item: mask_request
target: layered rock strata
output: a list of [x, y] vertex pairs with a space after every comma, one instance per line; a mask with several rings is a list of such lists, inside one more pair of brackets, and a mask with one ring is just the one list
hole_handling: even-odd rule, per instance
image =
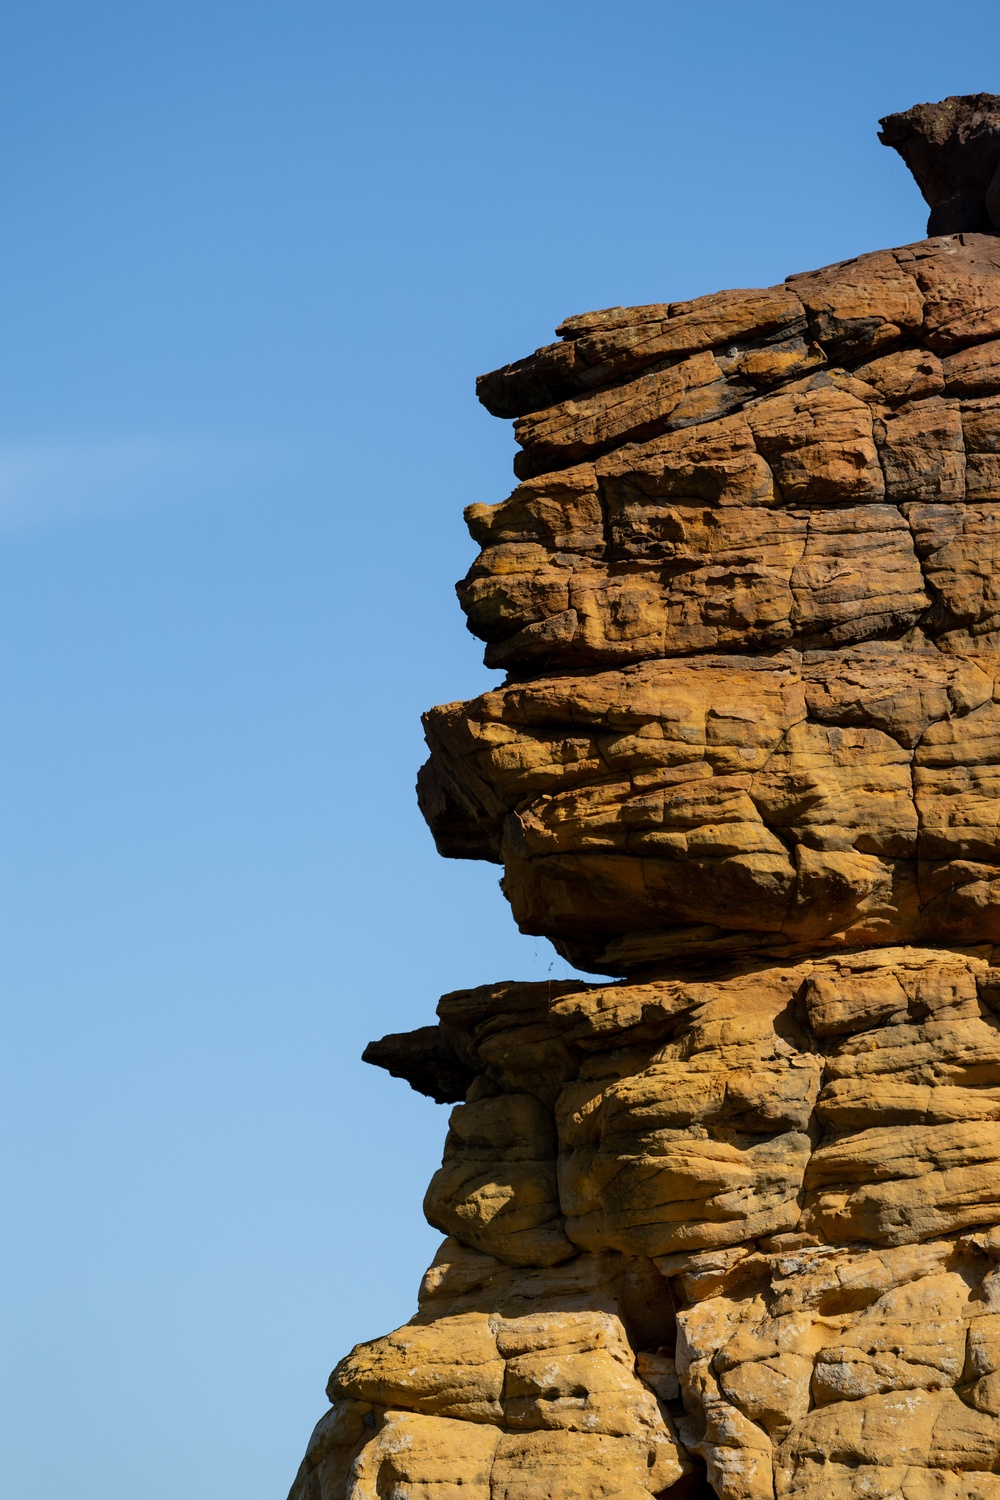
[[427, 1219], [446, 1236], [409, 1325], [354, 1349], [338, 1366], [291, 1500], [695, 1500], [1000, 1500], [1000, 240], [989, 231], [1000, 152], [1000, 100], [980, 95], [889, 117], [882, 136], [906, 154], [932, 207], [933, 238], [789, 279], [783, 286], [569, 318], [556, 343], [479, 381], [488, 409], [516, 421], [518, 486], [506, 501], [466, 512], [481, 551], [458, 595], [504, 685], [426, 715], [431, 757], [420, 778], [420, 801], [442, 854], [497, 861], [516, 922], [602, 981], [489, 985], [444, 996], [435, 1025], [373, 1044], [365, 1056], [453, 1109], [443, 1160], [424, 1201]]

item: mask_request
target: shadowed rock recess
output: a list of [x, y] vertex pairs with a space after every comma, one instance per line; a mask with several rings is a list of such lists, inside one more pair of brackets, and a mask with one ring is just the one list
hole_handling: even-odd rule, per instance
[[506, 683], [425, 716], [431, 757], [420, 777], [420, 802], [443, 855], [496, 861], [515, 920], [598, 980], [491, 984], [443, 997], [436, 1024], [373, 1044], [368, 1058], [455, 1109], [424, 1211], [445, 1237], [408, 1325], [356, 1348], [337, 1366], [291, 1500], [1000, 1500], [1000, 462], [1000, 98], [977, 94], [887, 118], [882, 135], [911, 165], [931, 208], [932, 238], [789, 278], [781, 286], [569, 317], [552, 344], [479, 380], [480, 400], [515, 426], [517, 486], [507, 500], [466, 511], [480, 553], [458, 592], [470, 626]]

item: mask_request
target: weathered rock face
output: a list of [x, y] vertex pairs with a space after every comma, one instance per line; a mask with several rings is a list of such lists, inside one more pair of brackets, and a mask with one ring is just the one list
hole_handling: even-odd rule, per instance
[[510, 685], [427, 716], [432, 759], [423, 777], [423, 803], [443, 853], [501, 860], [507, 894], [522, 930], [549, 935], [570, 961], [601, 972], [632, 973], [640, 964], [745, 952], [782, 954], [884, 941], [964, 943], [1000, 939], [1000, 874], [991, 783], [1000, 748], [993, 685], [1000, 639], [1000, 239], [971, 233], [862, 257], [762, 293], [724, 293], [695, 303], [600, 313], [564, 324], [565, 340], [479, 382], [490, 409], [508, 412], [548, 399], [516, 424], [526, 479], [504, 503], [467, 512], [483, 550], [459, 591], [472, 628], [488, 641], [487, 662], [510, 669]]
[[1000, 239], [989, 232], [1000, 150], [1000, 99], [975, 95], [884, 120], [947, 234], [791, 279], [781, 287], [569, 318], [558, 342], [479, 381], [484, 404], [516, 422], [518, 487], [507, 501], [466, 512], [482, 551], [458, 595], [504, 686], [431, 712], [420, 798], [442, 854], [502, 863], [503, 887], [521, 930], [547, 935], [574, 965], [619, 982], [500, 983], [443, 997], [436, 1025], [374, 1044], [365, 1056], [455, 1109], [424, 1212], [446, 1237], [408, 1326], [358, 1347], [339, 1364], [291, 1500], [693, 1500], [1000, 1500], [1000, 946], [1000, 531]]

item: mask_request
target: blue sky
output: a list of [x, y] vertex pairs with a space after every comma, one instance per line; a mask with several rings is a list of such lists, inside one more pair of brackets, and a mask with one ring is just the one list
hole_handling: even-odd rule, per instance
[[468, 984], [569, 972], [546, 943], [517, 935], [490, 867], [438, 860], [413, 802], [422, 709], [490, 684], [451, 591], [473, 556], [461, 508], [509, 492], [512, 437], [474, 402], [474, 375], [543, 344], [569, 312], [753, 285], [922, 234], [926, 210], [899, 159], [876, 142], [877, 116], [950, 93], [1000, 89], [1000, 12], [985, 3], [654, 3], [650, 0], [340, 5], [294, 0], [59, 4], [8, 0], [0, 25], [0, 626], [4, 1202], [5, 1382], [0, 1467], [4, 1493], [58, 1500], [282, 1500], [323, 1399], [327, 1370], [352, 1343], [403, 1322], [438, 1238], [420, 1219], [421, 1194], [439, 1158], [447, 1113], [358, 1061], [368, 1038], [428, 1022], [440, 992]]

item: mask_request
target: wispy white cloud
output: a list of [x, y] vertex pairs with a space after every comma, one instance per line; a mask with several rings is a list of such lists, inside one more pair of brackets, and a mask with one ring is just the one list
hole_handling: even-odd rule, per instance
[[279, 456], [273, 446], [238, 440], [176, 440], [141, 437], [129, 437], [90, 442], [56, 441], [20, 445], [0, 443], [0, 528], [9, 530], [165, 504], [205, 499], [229, 491], [234, 483], [257, 475]]

